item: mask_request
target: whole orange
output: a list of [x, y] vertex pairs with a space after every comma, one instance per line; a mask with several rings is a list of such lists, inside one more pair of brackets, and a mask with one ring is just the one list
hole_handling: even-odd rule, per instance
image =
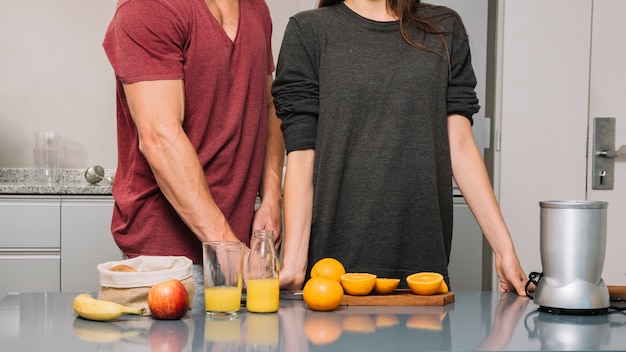
[[342, 275], [345, 274], [345, 268], [341, 262], [334, 258], [322, 258], [315, 263], [312, 268], [310, 274], [311, 278], [318, 277], [323, 277], [333, 279], [339, 282]]
[[324, 311], [333, 310], [339, 306], [343, 298], [343, 289], [340, 283], [332, 279], [323, 277], [315, 277], [308, 280], [303, 289], [303, 299], [310, 310]]

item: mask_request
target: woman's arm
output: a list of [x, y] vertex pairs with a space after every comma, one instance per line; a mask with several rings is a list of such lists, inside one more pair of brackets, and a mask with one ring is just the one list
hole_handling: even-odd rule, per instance
[[314, 149], [295, 150], [288, 154], [284, 190], [284, 215], [285, 225], [283, 251], [283, 265], [279, 275], [281, 288], [293, 290], [302, 288], [306, 273], [312, 217], [313, 197], [313, 166], [315, 153]]
[[512, 240], [501, 213], [491, 186], [483, 160], [474, 141], [470, 122], [466, 117], [459, 115], [449, 115], [448, 120], [448, 127], [453, 176], [465, 199], [495, 255], [496, 270], [500, 283], [500, 292], [514, 290], [520, 295], [525, 295], [526, 276], [519, 262]]

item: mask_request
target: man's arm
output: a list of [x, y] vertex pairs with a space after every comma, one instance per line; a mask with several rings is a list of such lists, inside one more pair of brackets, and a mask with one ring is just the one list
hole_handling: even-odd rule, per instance
[[158, 185], [163, 193], [182, 219], [201, 241], [216, 240], [238, 241], [223, 214], [214, 201], [207, 184], [204, 173], [196, 152], [182, 127], [184, 116], [184, 84], [182, 80], [163, 80], [159, 81], [145, 81], [123, 85], [133, 120], [137, 128], [139, 139], [139, 148], [149, 163]]

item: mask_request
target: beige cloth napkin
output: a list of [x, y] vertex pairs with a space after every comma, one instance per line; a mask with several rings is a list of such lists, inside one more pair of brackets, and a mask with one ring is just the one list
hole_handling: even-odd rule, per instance
[[[194, 296], [193, 263], [190, 259], [180, 256], [140, 256], [131, 259], [102, 263], [97, 266], [101, 288], [98, 294], [98, 299], [106, 300], [135, 308], [144, 308], [147, 315], [151, 314], [147, 302], [148, 294], [153, 285], [176, 278], [181, 281], [185, 287], [189, 296], [190, 307]], [[109, 271], [110, 267], [122, 264], [134, 267], [138, 272], [127, 272]]]

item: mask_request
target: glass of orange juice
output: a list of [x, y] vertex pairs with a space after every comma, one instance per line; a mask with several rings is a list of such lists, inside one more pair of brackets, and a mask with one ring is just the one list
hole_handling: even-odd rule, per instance
[[205, 310], [207, 316], [234, 316], [239, 314], [241, 303], [243, 256], [244, 258], [244, 244], [240, 242], [214, 241], [203, 242], [203, 260], [204, 282]]

